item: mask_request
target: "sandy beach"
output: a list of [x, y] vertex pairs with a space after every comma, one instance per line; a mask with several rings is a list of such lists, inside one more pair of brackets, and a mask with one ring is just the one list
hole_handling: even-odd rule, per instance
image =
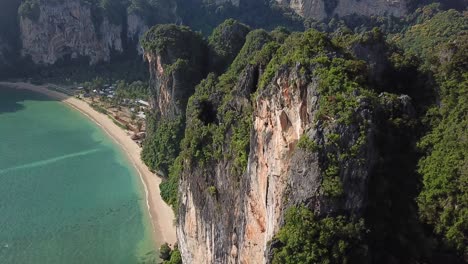
[[97, 112], [85, 102], [65, 94], [50, 90], [42, 86], [38, 86], [27, 83], [16, 83], [0, 82], [0, 85], [20, 89], [25, 89], [40, 93], [54, 99], [58, 100], [79, 111], [97, 124], [110, 136], [118, 143], [127, 154], [129, 159], [133, 164], [139, 173], [141, 181], [145, 188], [147, 204], [153, 227], [153, 236], [158, 248], [161, 244], [166, 242], [173, 245], [176, 241], [176, 229], [174, 225], [175, 216], [172, 210], [162, 199], [160, 195], [159, 185], [162, 180], [151, 172], [143, 162], [140, 157], [141, 148], [130, 138], [124, 130], [116, 125], [107, 115]]

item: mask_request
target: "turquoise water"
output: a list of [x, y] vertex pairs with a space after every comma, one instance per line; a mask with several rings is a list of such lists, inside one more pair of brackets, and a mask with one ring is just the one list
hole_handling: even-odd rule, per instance
[[33, 263], [62, 264], [85, 263], [145, 263], [152, 262], [155, 255], [149, 220], [144, 198], [137, 173], [118, 146], [96, 125], [76, 111], [59, 102], [50, 100], [41, 95], [27, 91], [0, 88], [0, 263], [28, 264]]

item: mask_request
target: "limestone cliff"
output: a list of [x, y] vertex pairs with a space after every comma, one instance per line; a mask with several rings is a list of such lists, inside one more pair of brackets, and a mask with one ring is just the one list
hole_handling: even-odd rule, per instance
[[77, 58], [81, 56], [89, 58], [91, 64], [101, 61], [108, 61], [112, 50], [123, 52], [121, 35], [122, 26], [111, 24], [107, 18], [103, 19], [102, 23], [94, 23], [91, 7], [78, 0], [56, 1], [45, 1], [43, 0], [39, 2], [39, 15], [36, 19], [24, 16], [20, 16], [20, 25], [22, 45], [23, 48], [22, 52], [23, 56], [30, 56], [35, 63], [48, 64], [53, 64], [58, 60], [66, 57]]
[[160, 25], [154, 27], [145, 34], [142, 43], [145, 59], [149, 62], [150, 76], [150, 88], [154, 96], [152, 99], [152, 106], [161, 118], [174, 118], [180, 115], [184, 115], [185, 107], [189, 96], [193, 93], [195, 86], [203, 77], [205, 72], [207, 48], [200, 34], [193, 32], [187, 27], [172, 25]]
[[336, 47], [324, 36], [316, 32], [292, 35], [281, 47], [270, 42], [271, 38], [265, 33], [254, 31], [248, 35], [246, 43], [228, 72], [220, 77], [210, 76], [199, 85], [187, 108], [187, 127], [181, 154], [178, 219], [178, 240], [184, 263], [265, 263], [271, 261], [276, 233], [284, 225], [284, 216], [287, 209], [294, 206], [306, 206], [319, 217], [342, 215], [362, 217], [368, 203], [367, 196], [370, 180], [373, 176], [382, 151], [375, 139], [386, 140], [380, 120], [388, 115], [389, 108], [395, 116], [411, 116], [413, 112], [410, 97], [385, 94], [377, 95], [366, 84], [366, 65]]
[[341, 17], [354, 14], [367, 16], [378, 15], [391, 15], [399, 17], [404, 15], [407, 13], [406, 0], [332, 0], [334, 1], [326, 0], [276, 0], [279, 4], [290, 7], [292, 9], [301, 16], [318, 20], [322, 20], [336, 15]]
[[127, 38], [131, 43], [135, 43], [137, 51], [141, 56], [143, 53], [143, 49], [140, 45], [139, 41], [145, 32], [149, 30], [148, 26], [142, 18], [136, 14], [132, 13], [130, 13], [127, 18]]

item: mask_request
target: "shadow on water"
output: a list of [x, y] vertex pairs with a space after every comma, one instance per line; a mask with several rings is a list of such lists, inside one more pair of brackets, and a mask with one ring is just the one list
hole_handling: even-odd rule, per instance
[[55, 99], [51, 98], [39, 93], [28, 90], [22, 89], [17, 89], [10, 87], [0, 85], [0, 115], [6, 113], [11, 113], [23, 110], [24, 108], [23, 102], [28, 100], [37, 101], [55, 101]]

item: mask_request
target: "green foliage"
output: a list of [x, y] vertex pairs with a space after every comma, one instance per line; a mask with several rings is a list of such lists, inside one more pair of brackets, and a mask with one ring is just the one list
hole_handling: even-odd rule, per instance
[[462, 14], [454, 10], [450, 10], [437, 13], [433, 16], [428, 16], [428, 18], [421, 18], [422, 22], [411, 27], [404, 35], [398, 35], [393, 39], [410, 55], [415, 55], [421, 57], [426, 68], [430, 68], [433, 62], [432, 57], [438, 52], [438, 48], [441, 44], [450, 42], [456, 39], [458, 35], [468, 29], [468, 19]]
[[178, 204], [178, 186], [179, 178], [183, 171], [183, 165], [182, 160], [179, 156], [173, 163], [169, 170], [169, 174], [168, 178], [163, 180], [159, 187], [161, 196], [166, 203], [172, 206], [175, 212], [177, 212]]
[[322, 190], [323, 190], [324, 194], [330, 197], [337, 197], [342, 196], [344, 192], [341, 180], [338, 176], [332, 176], [326, 175], [323, 179], [321, 186]]
[[165, 52], [169, 49], [176, 52], [172, 57], [179, 59], [186, 59], [192, 57], [191, 50], [187, 47], [198, 47], [203, 41], [201, 35], [192, 31], [189, 27], [183, 26], [178, 26], [174, 24], [164, 24], [155, 26], [145, 33], [141, 40], [141, 44], [145, 51], [149, 51], [161, 54]]
[[171, 256], [169, 260], [164, 261], [163, 264], [182, 264], [182, 259], [181, 254], [178, 248], [176, 246], [172, 252], [171, 251]]
[[287, 28], [280, 26], [271, 31], [270, 34], [275, 41], [282, 44], [291, 33]]
[[208, 39], [208, 43], [211, 50], [211, 67], [213, 71], [218, 72], [222, 72], [230, 65], [241, 49], [245, 42], [246, 36], [250, 30], [249, 27], [232, 19], [229, 19], [224, 22], [214, 29], [212, 33]]
[[271, 41], [263, 46], [263, 48], [257, 53], [256, 54], [254, 58], [251, 62], [251, 64], [264, 65], [268, 65], [269, 62], [280, 46], [277, 41]]
[[159, 255], [161, 256], [159, 257], [163, 260], [162, 264], [182, 264], [182, 260], [180, 251], [179, 250], [177, 245], [176, 244], [173, 250], [170, 249], [166, 242], [161, 248], [161, 255], [163, 252], [163, 246], [164, 248], [164, 256]]
[[171, 256], [172, 250], [167, 243], [163, 243], [165, 244], [161, 245], [160, 250], [159, 256], [162, 260], [166, 260], [164, 261], [170, 260]]
[[467, 137], [468, 125], [468, 75], [465, 71], [462, 76], [449, 78], [442, 83], [442, 89], [446, 94], [442, 97], [441, 107], [432, 109], [429, 113], [438, 112], [438, 116], [433, 121], [434, 129], [420, 141], [419, 145], [428, 155], [419, 161], [419, 171], [423, 176], [423, 188], [418, 198], [418, 202], [421, 218], [426, 222], [434, 226], [435, 233], [441, 235], [448, 246], [466, 254], [468, 253], [468, 238], [467, 234], [468, 226], [468, 169], [467, 165], [468, 155], [468, 141]]
[[298, 142], [297, 146], [302, 149], [311, 152], [315, 152], [319, 150], [319, 147], [315, 141], [311, 139], [305, 134], [303, 134], [300, 138]]
[[217, 190], [215, 186], [209, 186], [207, 190], [209, 194], [210, 195], [214, 197], [217, 195]]
[[116, 92], [116, 98], [119, 99], [138, 99], [147, 100], [149, 96], [148, 84], [145, 82], [139, 81], [135, 81], [129, 84], [122, 80], [121, 81], [117, 81]]
[[273, 264], [289, 264], [324, 263], [361, 263], [365, 258], [367, 254], [367, 249], [363, 242], [363, 238], [365, 229], [363, 220], [357, 221], [349, 219], [343, 216], [329, 217], [319, 219], [308, 209], [304, 207], [290, 207], [286, 213], [285, 218], [285, 224], [276, 235], [276, 239], [280, 242], [280, 248], [274, 248]]
[[272, 79], [281, 66], [292, 66], [296, 64], [307, 65], [311, 64], [311, 60], [319, 54], [325, 53], [328, 51], [333, 51], [334, 47], [325, 34], [314, 30], [310, 30], [303, 33], [294, 33], [289, 36], [277, 51], [275, 55], [267, 67], [261, 79], [259, 87], [264, 88], [268, 82]]
[[20, 16], [29, 18], [29, 19], [33, 21], [37, 21], [39, 19], [40, 15], [40, 9], [39, 2], [36, 0], [27, 0], [22, 2], [19, 8], [18, 12]]
[[468, 238], [467, 234], [468, 226], [468, 176], [467, 163], [468, 145], [467, 141], [468, 121], [468, 79], [467, 68], [468, 40], [467, 36], [468, 22], [466, 15], [454, 10], [450, 10], [441, 12], [432, 6], [421, 9], [416, 19], [416, 24], [408, 29], [405, 34], [396, 36], [394, 40], [405, 49], [405, 55], [417, 57], [422, 63], [421, 70], [433, 75], [436, 85], [433, 89], [437, 92], [440, 101], [427, 111], [425, 122], [429, 128], [429, 132], [420, 141], [418, 145], [423, 152], [424, 156], [419, 162], [418, 172], [423, 176], [422, 187], [417, 200], [421, 220], [434, 228], [434, 233], [441, 238], [445, 248], [456, 250], [460, 256], [468, 256]]
[[90, 86], [91, 90], [98, 89], [102, 89], [105, 83], [105, 80], [101, 77], [97, 77], [95, 78], [91, 81]]
[[48, 66], [34, 65], [31, 61], [21, 66], [26, 69], [19, 68], [15, 71], [22, 71], [23, 77], [30, 78], [45, 83], [56, 83], [70, 85], [76, 85], [76, 83], [81, 83], [88, 82], [96, 78], [102, 78], [108, 82], [112, 82], [118, 80], [125, 80], [126, 82], [130, 82], [142, 80], [147, 80], [149, 77], [148, 68], [147, 64], [143, 62], [141, 58], [134, 59], [122, 58], [116, 58], [111, 62], [104, 62], [93, 65], [89, 65], [89, 58], [79, 58], [75, 59], [65, 59], [58, 61], [53, 65]]
[[107, 110], [104, 108], [96, 104], [91, 104], [91, 107], [95, 110], [103, 114], [107, 114]]
[[152, 171], [159, 171], [166, 175], [169, 173], [170, 166], [172, 165], [180, 150], [180, 146], [179, 145], [182, 138], [184, 128], [183, 119], [180, 117], [173, 120], [169, 120], [163, 119], [156, 123], [156, 131], [149, 136], [146, 140], [141, 155], [143, 160]]
[[[240, 75], [266, 43], [271, 42], [271, 37], [263, 30], [254, 30], [247, 35], [245, 44], [232, 64], [227, 72], [218, 78], [213, 74], [211, 74], [197, 86], [195, 94], [190, 98], [187, 109], [188, 119], [188, 124], [182, 146], [184, 157], [191, 160], [202, 167], [213, 160], [219, 160], [223, 158], [229, 158], [233, 159], [232, 174], [238, 176], [243, 173], [247, 165], [250, 143], [250, 132], [252, 124], [252, 109], [250, 105], [244, 105], [241, 111], [236, 111], [234, 98], [236, 92], [235, 88]], [[208, 115], [217, 115], [212, 122], [204, 122], [203, 119]], [[200, 106], [211, 105], [211, 114]], [[218, 99], [220, 103], [215, 103]]]

